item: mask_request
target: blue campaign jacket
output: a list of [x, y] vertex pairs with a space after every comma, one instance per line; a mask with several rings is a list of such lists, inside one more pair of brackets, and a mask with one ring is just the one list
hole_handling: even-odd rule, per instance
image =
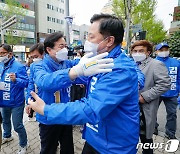
[[177, 97], [179, 95], [180, 91], [180, 65], [179, 61], [173, 58], [169, 57], [161, 58], [163, 57], [157, 57], [155, 58], [163, 62], [166, 66], [168, 70], [168, 73], [171, 79], [171, 89], [167, 91], [167, 92], [162, 95], [164, 97]]
[[133, 58], [130, 57], [130, 58], [134, 64], [138, 77], [138, 84], [139, 90], [143, 89], [144, 88], [145, 78], [144, 74], [142, 72], [139, 68], [138, 66], [133, 59]]
[[[58, 103], [62, 102], [65, 103], [69, 101], [70, 99], [70, 88], [71, 84], [77, 82], [77, 84], [80, 79], [76, 81], [72, 82], [69, 77], [68, 73], [70, 68], [77, 64], [80, 61], [78, 60], [71, 61], [69, 60], [59, 63], [55, 62], [47, 53], [41, 62], [35, 63], [31, 66], [31, 70], [30, 75], [35, 80], [29, 80], [34, 82], [37, 86], [39, 96], [47, 103], [45, 104], [51, 104], [55, 102]], [[43, 124], [50, 125], [47, 121], [45, 117], [37, 113], [36, 116], [37, 121]], [[30, 90], [34, 90], [31, 87]], [[31, 85], [32, 87], [32, 82]]]
[[32, 91], [36, 92], [38, 95], [41, 95], [41, 88], [39, 88], [35, 85], [34, 80], [34, 70], [33, 72], [34, 68], [34, 64], [38, 63], [36, 62], [34, 62], [30, 65], [29, 70], [29, 81], [28, 86], [26, 90], [26, 102], [28, 105], [28, 98], [29, 98], [33, 99], [30, 93]]
[[[5, 90], [0, 90], [0, 106], [3, 107], [17, 107], [23, 104], [25, 100], [24, 93], [24, 87], [25, 89], [28, 85], [28, 77], [27, 75], [25, 66], [18, 62], [18, 60], [17, 62], [13, 56], [12, 58], [8, 63], [8, 65], [4, 67], [4, 63], [0, 63], [0, 80], [1, 82], [5, 82]], [[14, 82], [11, 81], [9, 77], [9, 73], [15, 73], [16, 75], [16, 81]]]
[[108, 56], [114, 59], [114, 67], [112, 72], [108, 73], [102, 73], [94, 76], [90, 78], [89, 83], [89, 88], [87, 96], [88, 97], [74, 102], [46, 105], [44, 111], [44, 116], [49, 123], [56, 124], [86, 124], [83, 133], [83, 138], [92, 146], [99, 152], [105, 154], [136, 154], [137, 151], [136, 146], [138, 142], [139, 138], [139, 115], [138, 92], [138, 78], [137, 73], [132, 62], [126, 55], [122, 53], [119, 44], [110, 52]]

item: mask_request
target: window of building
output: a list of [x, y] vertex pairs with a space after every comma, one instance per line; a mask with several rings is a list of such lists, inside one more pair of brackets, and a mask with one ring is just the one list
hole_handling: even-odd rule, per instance
[[31, 30], [35, 30], [35, 25], [31, 25], [30, 23], [30, 28]]
[[24, 43], [30, 44], [34, 44], [35, 43], [35, 39], [33, 38], [25, 38]]
[[30, 29], [30, 28], [29, 24], [25, 24], [26, 29]]
[[47, 16], [47, 21], [51, 21], [51, 17]]
[[17, 23], [17, 27], [18, 29], [22, 29], [21, 24], [22, 23]]
[[47, 6], [48, 10], [50, 7], [48, 3]]
[[25, 25], [26, 24], [22, 23], [21, 24], [22, 29], [25, 29]]
[[55, 18], [52, 18], [52, 22], [56, 22]]
[[64, 20], [61, 20], [61, 24], [63, 25], [64, 24]]
[[64, 14], [64, 10], [62, 8], [62, 14]]
[[76, 30], [73, 30], [73, 34], [76, 35], [80, 35], [80, 32]]
[[50, 30], [49, 28], [47, 32], [49, 33], [53, 33], [54, 29], [53, 31], [50, 27]]

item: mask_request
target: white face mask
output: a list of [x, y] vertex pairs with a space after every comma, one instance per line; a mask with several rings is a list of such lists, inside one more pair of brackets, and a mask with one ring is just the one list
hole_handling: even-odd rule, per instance
[[[86, 40], [84, 46], [84, 51], [87, 52], [93, 52], [93, 56], [96, 56], [98, 52], [98, 47], [100, 43], [101, 45], [101, 43], [107, 39], [109, 37], [106, 37], [106, 38], [99, 43], [99, 44], [95, 43], [89, 42], [90, 41]], [[101, 52], [103, 50], [102, 48]], [[100, 51], [99, 50], [99, 52], [100, 52]]]
[[141, 62], [146, 59], [146, 54], [142, 53], [132, 53], [132, 56], [136, 63], [137, 62]]
[[97, 51], [98, 47], [99, 44], [88, 42], [90, 41], [86, 40], [84, 46], [84, 51], [87, 52], [93, 52], [93, 56], [96, 56], [97, 55]]
[[76, 56], [75, 55], [74, 59], [80, 59], [80, 57]]
[[35, 58], [34, 57], [33, 62], [38, 62], [42, 60], [42, 58]]
[[159, 52], [156, 54], [160, 57], [168, 57], [169, 55], [169, 51], [162, 51], [164, 52]]
[[9, 58], [7, 54], [6, 56], [0, 57], [0, 63], [3, 62], [3, 63], [7, 63], [8, 62], [10, 58]]
[[68, 58], [68, 52], [67, 48], [64, 48], [62, 49], [57, 52], [56, 53], [56, 57], [59, 62], [62, 61], [69, 59]]

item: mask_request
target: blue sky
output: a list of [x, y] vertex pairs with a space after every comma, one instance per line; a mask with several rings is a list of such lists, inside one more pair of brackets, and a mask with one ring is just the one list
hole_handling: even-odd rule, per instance
[[[84, 24], [90, 24], [89, 21], [92, 15], [96, 13], [99, 13], [103, 7], [108, 1], [109, 0], [69, 0], [70, 6], [70, 15], [74, 16], [74, 23], [79, 25]], [[155, 12], [157, 16], [157, 19], [161, 19], [163, 22], [166, 30], [168, 30], [170, 27], [170, 23], [172, 20], [172, 16], [168, 15], [173, 13], [174, 7], [178, 5], [178, 0], [157, 0], [158, 4]]]

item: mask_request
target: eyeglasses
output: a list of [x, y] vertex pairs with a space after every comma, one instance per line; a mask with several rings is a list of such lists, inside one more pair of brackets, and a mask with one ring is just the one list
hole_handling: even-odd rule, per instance
[[67, 48], [67, 44], [60, 44], [59, 43], [58, 48], [62, 49], [63, 48]]
[[132, 50], [133, 53], [138, 53], [136, 52], [140, 53], [144, 53], [146, 51], [142, 49], [138, 50]]
[[0, 52], [0, 56], [6, 56], [6, 53], [9, 53], [7, 52]]

